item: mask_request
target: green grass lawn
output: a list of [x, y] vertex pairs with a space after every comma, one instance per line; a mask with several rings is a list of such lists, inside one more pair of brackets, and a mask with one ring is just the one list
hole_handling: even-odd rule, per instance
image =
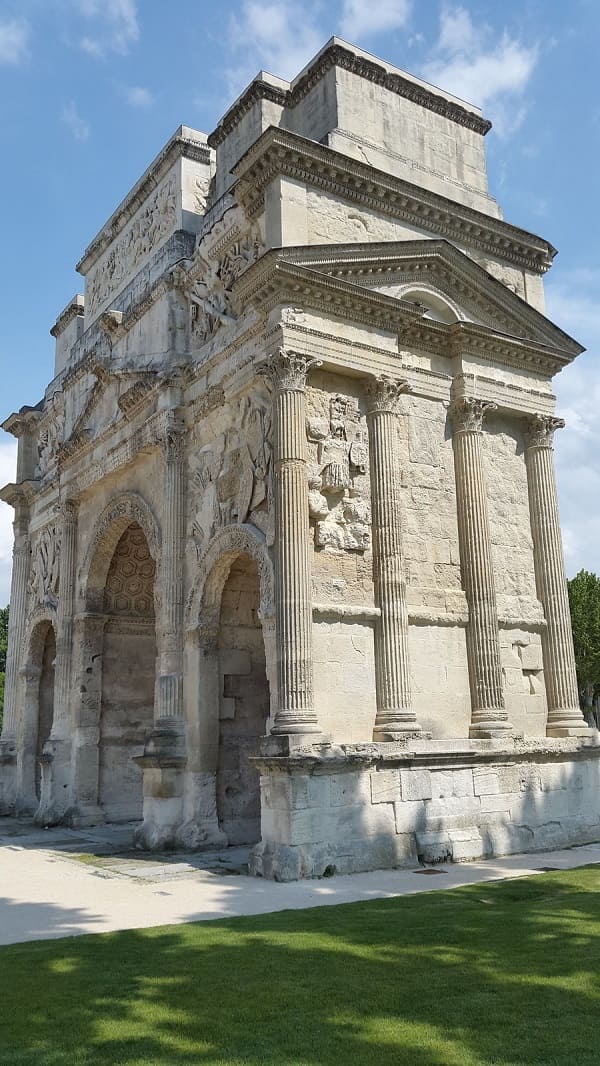
[[600, 1055], [600, 866], [417, 896], [167, 928], [71, 938], [0, 948], [0, 1064], [52, 1066], [227, 1064], [422, 1066], [463, 1066], [537, 1063], [546, 1066], [598, 1066]]

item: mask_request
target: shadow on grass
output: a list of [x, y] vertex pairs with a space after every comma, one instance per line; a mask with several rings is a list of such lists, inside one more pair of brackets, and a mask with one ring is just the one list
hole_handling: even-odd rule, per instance
[[600, 867], [591, 867], [524, 880], [481, 885], [439, 893], [198, 924], [11, 946], [0, 950], [3, 1010], [0, 1032], [0, 1063], [43, 1066], [86, 1066], [109, 1063], [131, 1066], [188, 1066], [192, 1064], [273, 1064], [311, 1066], [347, 1063], [387, 1066], [465, 1066], [533, 1063], [590, 1066], [599, 1061], [596, 1021], [600, 996]]

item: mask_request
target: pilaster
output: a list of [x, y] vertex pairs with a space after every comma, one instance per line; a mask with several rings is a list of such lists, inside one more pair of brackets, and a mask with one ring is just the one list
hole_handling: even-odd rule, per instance
[[453, 429], [458, 527], [462, 578], [469, 611], [466, 637], [472, 709], [470, 733], [471, 738], [492, 738], [504, 735], [512, 728], [505, 707], [497, 609], [482, 451], [482, 427], [485, 414], [496, 408], [494, 404], [465, 396], [454, 399], [449, 411]]
[[535, 414], [527, 423], [525, 457], [528, 479], [529, 501], [537, 595], [544, 608], [546, 626], [542, 633], [542, 646], [548, 709], [547, 735], [559, 737], [588, 734], [588, 728], [579, 705], [572, 632], [561, 535], [553, 455], [553, 438], [555, 430], [564, 427], [564, 420]]
[[70, 782], [70, 752], [72, 728], [71, 715], [71, 669], [73, 658], [73, 625], [75, 594], [77, 527], [78, 506], [73, 500], [66, 500], [61, 507], [60, 567], [57, 624], [56, 664], [52, 731], [42, 754], [42, 782], [40, 803], [36, 813], [36, 819], [41, 825], [55, 824], [61, 820], [68, 805], [68, 790]]
[[373, 543], [373, 568], [376, 604], [380, 611], [375, 628], [375, 662], [377, 709], [373, 734], [375, 740], [391, 741], [421, 731], [412, 707], [408, 639], [409, 630], [406, 597], [406, 581], [402, 551], [401, 486], [398, 450], [398, 416], [401, 396], [411, 390], [406, 381], [380, 376], [369, 379], [365, 388], [369, 442]]
[[13, 526], [14, 532], [13, 561], [11, 583], [5, 687], [2, 734], [0, 738], [0, 813], [11, 813], [15, 800], [17, 742], [20, 684], [19, 671], [25, 628], [27, 597], [31, 558], [31, 548], [29, 534], [29, 508], [22, 496], [14, 500], [15, 514]]

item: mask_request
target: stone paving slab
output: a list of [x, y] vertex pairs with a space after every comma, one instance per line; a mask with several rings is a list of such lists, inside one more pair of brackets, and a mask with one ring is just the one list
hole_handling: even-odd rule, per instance
[[[511, 877], [530, 876], [550, 869], [567, 869], [600, 862], [600, 843], [561, 851], [522, 855], [465, 864], [442, 864], [431, 867], [380, 871], [284, 884], [280, 884], [234, 873], [242, 869], [248, 849], [238, 848], [216, 853], [180, 856], [131, 853], [133, 827], [103, 827], [99, 830], [66, 830], [62, 827], [44, 832], [9, 819], [0, 819], [0, 944], [163, 925], [365, 900], [455, 887]], [[75, 845], [90, 846], [85, 862], [78, 859]], [[94, 848], [112, 849], [111, 854], [98, 856]]]

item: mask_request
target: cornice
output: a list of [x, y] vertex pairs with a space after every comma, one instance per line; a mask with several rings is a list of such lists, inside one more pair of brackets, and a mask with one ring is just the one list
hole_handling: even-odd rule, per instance
[[9, 483], [3, 486], [0, 490], [0, 500], [16, 508], [21, 503], [30, 504], [35, 497], [39, 486], [39, 482], [34, 480], [28, 480], [17, 483]]
[[1, 429], [17, 438], [28, 432], [32, 432], [42, 417], [42, 406], [43, 400], [36, 407], [24, 407], [19, 412], [15, 412], [8, 416], [0, 425]]
[[343, 69], [481, 135], [485, 135], [491, 128], [492, 123], [476, 112], [437, 92], [433, 88], [409, 77], [399, 71], [391, 71], [383, 64], [369, 57], [357, 53], [337, 40], [333, 40], [321, 52], [302, 75], [287, 89], [262, 80], [254, 81], [227, 112], [216, 129], [208, 138], [208, 144], [216, 149], [257, 101], [267, 100], [285, 108], [293, 108], [306, 97], [332, 67]]
[[215, 149], [221, 144], [249, 110], [259, 101], [266, 100], [282, 107], [288, 105], [290, 95], [289, 91], [266, 81], [260, 80], [254, 80], [229, 109], [217, 127], [208, 137], [207, 142], [210, 147]]
[[55, 338], [58, 338], [75, 318], [83, 318], [84, 312], [84, 296], [77, 293], [63, 311], [58, 317], [54, 325], [50, 330], [50, 334]]
[[249, 216], [253, 217], [264, 209], [264, 188], [278, 175], [282, 174], [348, 201], [359, 204], [459, 244], [474, 247], [493, 256], [540, 274], [548, 270], [557, 251], [551, 244], [538, 236], [387, 173], [293, 133], [271, 126], [258, 139], [232, 169], [237, 179], [236, 194]]
[[170, 140], [145, 173], [134, 186], [109, 219], [103, 228], [87, 247], [76, 266], [76, 270], [85, 276], [100, 256], [115, 239], [143, 204], [153, 190], [157, 187], [177, 159], [184, 158], [207, 165], [211, 164], [211, 152], [207, 143], [191, 137], [184, 132], [188, 127], [182, 127]]
[[342, 280], [357, 281], [366, 288], [394, 282], [394, 275], [413, 275], [410, 279], [402, 276], [402, 281], [446, 280], [451, 272], [452, 299], [456, 302], [461, 295], [479, 307], [484, 313], [498, 317], [506, 316], [501, 323], [508, 333], [517, 319], [522, 319], [535, 337], [543, 343], [551, 343], [552, 336], [558, 345], [576, 356], [586, 350], [578, 342], [446, 239], [441, 238], [408, 241], [287, 247], [281, 250], [282, 256], [290, 261], [312, 267]]
[[551, 376], [572, 361], [573, 353], [534, 340], [510, 337], [485, 326], [466, 321], [447, 324], [423, 318], [412, 304], [317, 271], [286, 259], [286, 250], [271, 250], [233, 286], [234, 298], [250, 302], [265, 315], [283, 302], [313, 309], [399, 335], [402, 345], [450, 358], [471, 352], [480, 358], [499, 362]]

